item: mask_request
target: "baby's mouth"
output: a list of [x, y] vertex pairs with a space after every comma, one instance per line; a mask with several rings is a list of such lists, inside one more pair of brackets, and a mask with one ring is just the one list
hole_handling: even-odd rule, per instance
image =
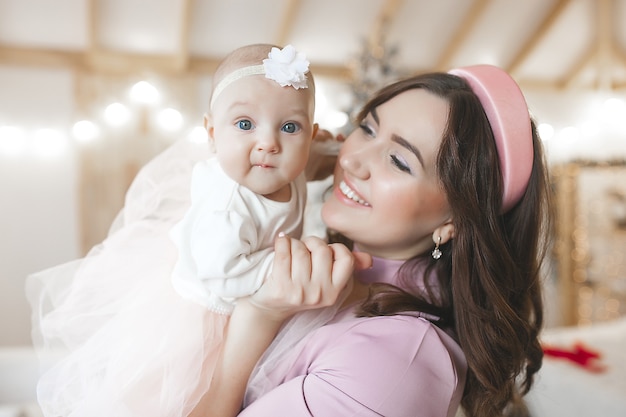
[[274, 168], [274, 165], [267, 163], [262, 162], [258, 162], [253, 164], [253, 167], [266, 168]]
[[355, 191], [350, 188], [343, 180], [339, 184], [339, 188], [343, 195], [344, 195], [348, 198], [362, 205], [366, 206], [370, 206], [370, 204], [358, 196]]

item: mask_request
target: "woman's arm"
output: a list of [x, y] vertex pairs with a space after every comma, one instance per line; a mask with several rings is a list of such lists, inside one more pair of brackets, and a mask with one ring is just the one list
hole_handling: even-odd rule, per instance
[[239, 413], [248, 379], [257, 361], [271, 342], [282, 324], [282, 320], [277, 316], [267, 314], [245, 298], [238, 302], [230, 319], [220, 355], [214, 372], [209, 391], [205, 394], [190, 417], [235, 416]]
[[272, 272], [260, 289], [252, 296], [238, 301], [229, 322], [222, 349], [209, 390], [189, 417], [235, 416], [239, 413], [248, 379], [258, 360], [275, 336], [285, 320], [299, 311], [333, 305], [351, 278], [354, 268], [367, 267], [372, 260], [365, 254], [352, 254], [345, 246], [338, 244], [328, 245], [318, 238], [308, 238], [300, 241], [284, 236], [277, 239], [275, 245], [275, 258]]

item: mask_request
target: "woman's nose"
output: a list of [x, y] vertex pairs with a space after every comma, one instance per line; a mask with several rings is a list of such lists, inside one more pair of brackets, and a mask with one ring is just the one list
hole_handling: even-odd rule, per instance
[[362, 179], [367, 179], [369, 176], [369, 170], [367, 166], [366, 156], [363, 151], [358, 151], [356, 152], [347, 152], [340, 154], [339, 160], [339, 164], [344, 171], [348, 173], [352, 176]]

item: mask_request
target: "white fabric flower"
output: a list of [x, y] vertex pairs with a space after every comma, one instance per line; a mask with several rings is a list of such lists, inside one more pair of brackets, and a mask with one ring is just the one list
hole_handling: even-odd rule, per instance
[[282, 50], [273, 46], [267, 58], [263, 60], [266, 78], [272, 79], [282, 86], [292, 86], [296, 89], [308, 87], [307, 82], [306, 74], [309, 70], [309, 61], [307, 61], [304, 53], [297, 52], [292, 45], [287, 45]]

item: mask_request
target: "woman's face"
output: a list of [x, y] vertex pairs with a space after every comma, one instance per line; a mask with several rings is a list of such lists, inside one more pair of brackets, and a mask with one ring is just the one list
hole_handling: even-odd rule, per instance
[[341, 233], [355, 242], [360, 249], [373, 255], [393, 259], [407, 259], [433, 247], [433, 230], [450, 220], [450, 212], [446, 197], [436, 174], [435, 163], [450, 108], [445, 100], [421, 89], [414, 89], [403, 92], [370, 112], [355, 131], [346, 140], [340, 151], [336, 168], [333, 192], [323, 206], [322, 217], [328, 227]]

